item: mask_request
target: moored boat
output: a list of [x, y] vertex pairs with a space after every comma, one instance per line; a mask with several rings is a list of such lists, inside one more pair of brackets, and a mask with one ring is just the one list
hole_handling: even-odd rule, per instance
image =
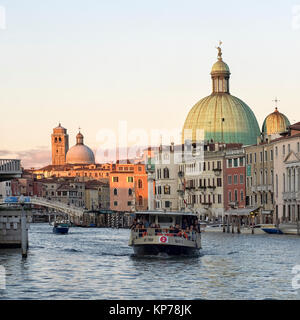
[[179, 212], [146, 211], [148, 212], [137, 212], [135, 221], [132, 227], [129, 242], [129, 246], [132, 246], [134, 251], [135, 255], [140, 256], [150, 255], [151, 256], [155, 256], [162, 253], [169, 255], [195, 255], [199, 254], [201, 247], [201, 236], [200, 227], [198, 223], [197, 215], [192, 213]]
[[281, 230], [273, 224], [264, 224], [266, 225], [261, 225], [261, 230], [262, 230], [267, 233], [270, 234], [283, 234]]

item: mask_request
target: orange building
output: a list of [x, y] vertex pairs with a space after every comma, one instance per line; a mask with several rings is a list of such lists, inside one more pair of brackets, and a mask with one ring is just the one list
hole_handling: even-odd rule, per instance
[[112, 164], [112, 169], [110, 173], [110, 196], [111, 210], [123, 212], [127, 212], [140, 211], [147, 210], [148, 204], [148, 193], [147, 174], [145, 168], [145, 164], [140, 163], [134, 164], [124, 164], [119, 163], [115, 164]]

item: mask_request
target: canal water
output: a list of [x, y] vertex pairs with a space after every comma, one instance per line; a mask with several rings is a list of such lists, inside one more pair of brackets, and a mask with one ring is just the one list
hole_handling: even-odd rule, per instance
[[272, 235], [239, 235], [206, 232], [202, 234], [202, 249], [200, 257], [186, 258], [137, 258], [132, 255], [132, 248], [128, 247], [129, 230], [119, 229], [71, 228], [69, 235], [55, 235], [48, 224], [31, 224], [29, 236], [30, 246], [27, 260], [22, 260], [20, 250], [0, 250], [0, 264], [6, 268], [6, 290], [0, 290], [0, 299], [300, 299], [300, 291], [292, 283], [297, 284], [296, 274], [291, 273], [294, 266], [300, 265], [300, 238], [296, 236]]

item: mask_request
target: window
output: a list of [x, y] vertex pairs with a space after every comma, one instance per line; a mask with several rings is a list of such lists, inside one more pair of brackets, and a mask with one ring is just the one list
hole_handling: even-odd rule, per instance
[[229, 191], [228, 196], [228, 201], [231, 202], [232, 200], [232, 195], [231, 191]]
[[257, 155], [258, 154], [254, 153], [254, 163], [258, 162], [257, 161]]
[[232, 177], [230, 174], [228, 177], [228, 184], [231, 185], [232, 183]]
[[127, 182], [129, 183], [133, 183], [134, 180], [133, 177], [129, 176], [131, 177], [127, 177]]
[[163, 173], [163, 175], [165, 179], [169, 179], [169, 169], [168, 168], [164, 168]]
[[143, 197], [141, 196], [139, 196], [138, 201], [139, 206], [142, 206], [143, 204]]
[[273, 150], [271, 150], [270, 153], [270, 160], [273, 161]]
[[263, 160], [263, 154], [264, 153], [260, 152], [260, 162], [264, 161]]
[[218, 202], [219, 204], [222, 203], [222, 195], [218, 194]]
[[243, 190], [241, 190], [240, 195], [240, 200], [243, 201], [244, 201], [244, 194]]
[[118, 177], [113, 177], [112, 180], [114, 182], [119, 182], [119, 181]]
[[164, 194], [170, 195], [170, 187], [171, 186], [168, 185], [164, 186]]
[[116, 201], [114, 201], [114, 206], [118, 206], [118, 202]]
[[268, 161], [268, 153], [269, 152], [265, 151], [265, 157], [264, 161]]
[[138, 188], [141, 189], [143, 188], [143, 184], [141, 179], [139, 179], [138, 182]]
[[298, 141], [297, 146], [297, 152], [300, 152], [300, 143]]
[[238, 158], [235, 158], [234, 161], [234, 167], [238, 167]]
[[238, 200], [238, 191], [236, 190], [234, 190], [234, 201], [237, 202]]
[[277, 158], [278, 154], [278, 147], [276, 145], [275, 150], [275, 155]]
[[240, 167], [243, 167], [244, 165], [244, 158], [242, 157], [239, 158], [239, 163]]
[[217, 187], [222, 187], [222, 178], [217, 178]]
[[244, 175], [242, 174], [240, 174], [240, 184], [244, 184]]
[[131, 196], [132, 194], [132, 189], [130, 187], [128, 190], [128, 195]]
[[232, 168], [232, 159], [228, 159], [228, 168]]
[[130, 202], [129, 200], [127, 203], [128, 206], [131, 206], [132, 204], [131, 200]]
[[290, 144], [288, 144], [288, 153], [290, 153]]
[[285, 145], [283, 145], [283, 147], [282, 152], [284, 156], [285, 154]]
[[118, 196], [118, 191], [115, 187], [114, 192], [115, 197], [117, 194]]
[[234, 184], [238, 184], [238, 175], [235, 174], [234, 177]]

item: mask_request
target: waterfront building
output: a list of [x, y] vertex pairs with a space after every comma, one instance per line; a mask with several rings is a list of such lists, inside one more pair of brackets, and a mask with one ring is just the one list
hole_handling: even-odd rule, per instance
[[245, 208], [246, 204], [246, 168], [245, 149], [240, 147], [235, 149], [225, 150], [224, 169], [224, 206], [225, 210]]
[[245, 147], [246, 159], [246, 170], [247, 174], [246, 179], [246, 203], [251, 207], [259, 207], [259, 212], [256, 223], [273, 223], [274, 208], [275, 204], [274, 203], [274, 143], [269, 136], [265, 141], [259, 141], [254, 145]]
[[156, 210], [160, 210], [175, 211], [179, 209], [178, 204], [178, 176], [179, 166], [178, 155], [181, 161], [182, 151], [182, 145], [175, 146], [173, 142], [170, 146], [166, 146], [160, 145], [160, 147], [156, 150], [155, 155], [155, 195], [154, 197]]
[[293, 222], [300, 221], [300, 122], [290, 125], [287, 132], [280, 138], [274, 141], [274, 154], [275, 198], [276, 207], [275, 208], [275, 218], [281, 222]]
[[0, 198], [4, 198], [12, 195], [11, 181], [1, 181], [0, 184]]
[[148, 204], [148, 188], [146, 168], [144, 163], [130, 164], [132, 163], [118, 163], [111, 165], [111, 170], [109, 175], [110, 187], [110, 204], [111, 210], [122, 212], [127, 212], [142, 211], [147, 210]]
[[44, 186], [44, 197], [50, 200], [58, 201], [66, 204], [75, 206], [85, 208], [85, 186], [84, 182], [80, 182], [78, 178], [54, 178], [50, 179], [44, 179], [41, 181]]
[[106, 183], [102, 181], [94, 180], [90, 180], [85, 182], [85, 203], [88, 210], [93, 210], [110, 209], [110, 190], [108, 181], [107, 183]]
[[218, 60], [213, 66], [211, 71], [212, 85], [212, 94], [200, 100], [190, 111], [184, 123], [182, 137], [182, 144], [187, 140], [194, 142], [199, 141], [199, 136], [204, 130], [204, 140], [225, 143], [239, 143], [245, 145], [255, 144], [260, 134], [258, 123], [254, 114], [248, 105], [238, 98], [230, 94], [229, 86], [230, 70], [227, 64], [223, 61], [221, 48], [218, 46]]

